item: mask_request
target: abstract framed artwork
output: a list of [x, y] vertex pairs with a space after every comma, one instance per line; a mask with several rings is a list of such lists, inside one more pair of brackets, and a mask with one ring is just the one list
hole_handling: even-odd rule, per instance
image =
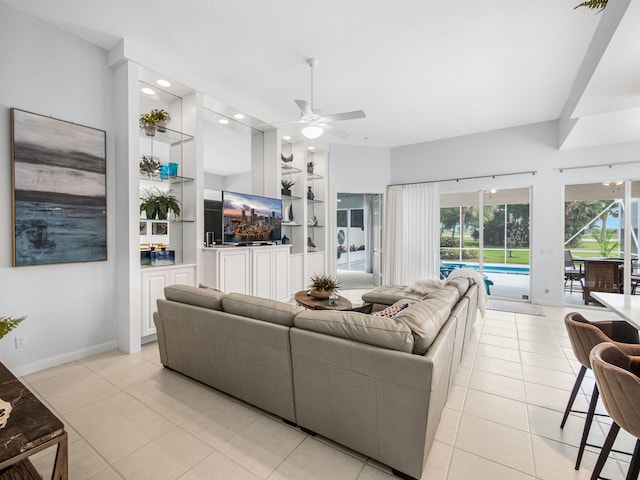
[[168, 223], [166, 222], [156, 222], [152, 223], [152, 235], [168, 235]]
[[21, 266], [100, 261], [107, 261], [106, 151], [106, 132], [101, 130], [17, 109], [11, 108], [11, 131], [13, 218], [13, 266]]
[[140, 221], [139, 223], [140, 233], [138, 233], [142, 236], [147, 235], [147, 222], [145, 221]]

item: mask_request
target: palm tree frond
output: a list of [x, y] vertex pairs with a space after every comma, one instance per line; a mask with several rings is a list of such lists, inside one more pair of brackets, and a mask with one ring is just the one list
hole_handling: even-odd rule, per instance
[[586, 7], [590, 9], [598, 9], [598, 13], [604, 10], [607, 4], [607, 0], [587, 0], [575, 6], [574, 9], [576, 9], [580, 7]]

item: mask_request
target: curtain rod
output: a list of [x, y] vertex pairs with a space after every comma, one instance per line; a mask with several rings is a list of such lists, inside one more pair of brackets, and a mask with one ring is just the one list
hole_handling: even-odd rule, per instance
[[537, 170], [532, 170], [528, 171], [525, 171], [493, 174], [453, 178], [434, 180], [416, 182], [402, 183], [392, 184], [388, 186], [397, 186], [410, 185], [423, 184], [443, 182], [449, 182], [453, 181], [458, 182], [462, 180], [466, 180], [486, 178], [494, 178], [504, 176], [522, 175], [527, 174], [535, 175], [537, 172]]
[[564, 170], [586, 169], [591, 168], [606, 167], [611, 168], [615, 166], [620, 166], [640, 163], [637, 159], [636, 161], [632, 161], [613, 163], [606, 163], [591, 165], [580, 166], [566, 167], [562, 167], [558, 169], [561, 174]]

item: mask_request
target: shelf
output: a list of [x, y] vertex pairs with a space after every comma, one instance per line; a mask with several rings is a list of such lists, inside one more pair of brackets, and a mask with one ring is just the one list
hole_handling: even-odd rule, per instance
[[196, 221], [194, 220], [172, 219], [167, 219], [163, 220], [155, 219], [140, 218], [139, 220], [141, 221], [145, 221], [154, 223], [158, 223], [162, 222], [167, 223], [175, 223], [173, 224], [182, 223], [193, 223]]
[[286, 195], [282, 194], [281, 196], [283, 200], [289, 200], [302, 199], [303, 197], [291, 195]]
[[195, 179], [189, 177], [177, 176], [164, 175], [162, 176], [158, 173], [149, 173], [140, 171], [140, 180], [164, 183], [175, 184], [186, 182], [191, 182]]
[[299, 227], [303, 226], [302, 224], [294, 223], [288, 223], [282, 222], [281, 225], [283, 227]]
[[307, 173], [307, 180], [311, 181], [314, 180], [323, 179], [324, 177], [318, 174], [312, 173]]
[[307, 199], [307, 203], [314, 204], [320, 204], [325, 203], [321, 200], [319, 200], [313, 199], [313, 200]]
[[183, 143], [188, 141], [193, 140], [193, 136], [177, 131], [166, 128], [166, 132], [161, 132], [156, 129], [155, 135], [151, 136], [145, 134], [145, 130], [142, 128], [140, 128], [140, 137], [145, 138], [149, 140], [157, 141], [168, 144], [173, 145]]
[[322, 225], [307, 225], [309, 229], [310, 228], [324, 228], [324, 226]]
[[284, 174], [300, 173], [301, 171], [301, 169], [292, 166], [286, 165], [281, 165], [281, 172]]

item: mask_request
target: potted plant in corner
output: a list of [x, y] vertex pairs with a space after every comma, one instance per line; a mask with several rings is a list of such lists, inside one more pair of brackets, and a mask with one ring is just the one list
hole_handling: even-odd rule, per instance
[[152, 220], [156, 219], [161, 220], [166, 220], [170, 210], [177, 218], [180, 214], [180, 204], [177, 198], [173, 195], [171, 190], [166, 191], [156, 188], [154, 189], [146, 189], [143, 197], [141, 197], [140, 213], [145, 212], [147, 219]]
[[289, 180], [283, 179], [281, 181], [282, 189], [281, 191], [282, 195], [291, 196], [291, 187], [296, 183], [294, 182]]
[[330, 275], [325, 275], [318, 274], [311, 276], [311, 285], [310, 295], [317, 299], [328, 299], [331, 294], [337, 290], [339, 284], [336, 278]]
[[146, 136], [154, 136], [156, 131], [156, 127], [155, 120], [154, 116], [150, 113], [146, 113], [139, 116], [139, 127], [144, 129]]
[[153, 118], [158, 131], [161, 132], [166, 132], [167, 125], [171, 122], [171, 118], [169, 113], [162, 109], [155, 109], [150, 112], [150, 114]]

